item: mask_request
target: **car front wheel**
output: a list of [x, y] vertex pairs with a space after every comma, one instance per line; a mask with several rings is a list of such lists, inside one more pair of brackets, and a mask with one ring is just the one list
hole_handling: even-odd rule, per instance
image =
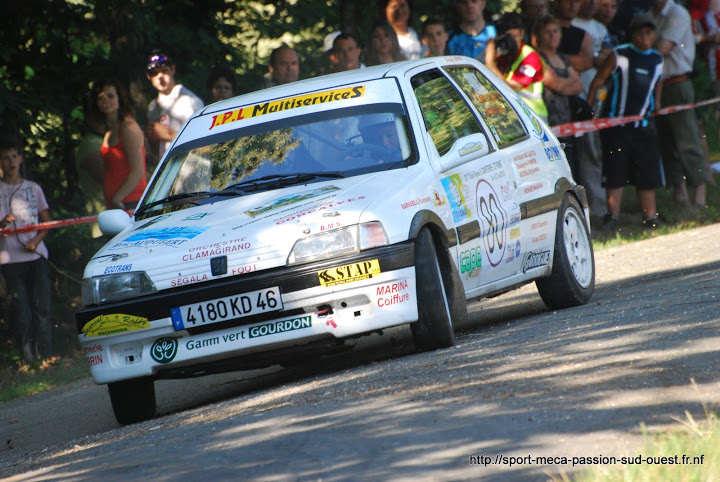
[[416, 348], [420, 351], [428, 351], [453, 346], [455, 342], [454, 324], [467, 314], [465, 298], [455, 266], [447, 257], [439, 258], [438, 252], [429, 229], [425, 228], [420, 231], [415, 243], [415, 265], [419, 320], [411, 324], [411, 328]]

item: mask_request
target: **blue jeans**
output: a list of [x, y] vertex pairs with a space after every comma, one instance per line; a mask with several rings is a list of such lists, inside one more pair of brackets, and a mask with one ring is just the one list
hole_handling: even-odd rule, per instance
[[48, 261], [41, 256], [38, 260], [20, 263], [2, 264], [2, 272], [5, 279], [10, 297], [10, 324], [16, 346], [20, 349], [23, 356], [27, 361], [32, 358], [35, 350], [43, 357], [52, 355], [53, 350], [52, 343], [50, 310], [51, 290]]

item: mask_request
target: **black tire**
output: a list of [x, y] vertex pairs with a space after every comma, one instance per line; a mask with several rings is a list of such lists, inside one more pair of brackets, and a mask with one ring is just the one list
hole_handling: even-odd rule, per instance
[[156, 413], [156, 403], [154, 385], [153, 380], [148, 378], [137, 379], [122, 381], [108, 384], [108, 390], [113, 410], [117, 421], [122, 425], [135, 423], [147, 420], [153, 418]]
[[572, 195], [566, 194], [558, 212], [552, 272], [550, 276], [536, 280], [536, 286], [543, 301], [547, 307], [554, 310], [577, 306], [587, 303], [594, 293], [595, 275], [594, 255], [590, 234], [583, 211], [578, 202]]
[[415, 242], [415, 265], [419, 320], [410, 324], [417, 351], [428, 351], [453, 346], [455, 342], [455, 334], [453, 325], [467, 316], [466, 302], [459, 276], [455, 267], [447, 254], [439, 256], [430, 231], [426, 228], [421, 230]]

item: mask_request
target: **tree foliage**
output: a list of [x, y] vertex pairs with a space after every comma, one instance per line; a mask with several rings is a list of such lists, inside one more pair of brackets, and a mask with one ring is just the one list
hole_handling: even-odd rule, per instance
[[[368, 26], [375, 18], [375, 1], [364, 3], [351, 0], [205, 0], [201, 2], [188, 0], [22, 0], [3, 10], [0, 22], [0, 137], [20, 137], [24, 142], [25, 176], [39, 183], [45, 191], [54, 218], [65, 218], [83, 214], [83, 194], [78, 192], [74, 153], [84, 130], [84, 107], [93, 80], [112, 76], [126, 86], [135, 106], [135, 117], [144, 127], [147, 104], [155, 94], [145, 76], [145, 57], [152, 48], [164, 49], [176, 61], [176, 78], [204, 99], [208, 98], [206, 79], [213, 65], [223, 63], [234, 69], [238, 78], [238, 93], [250, 92], [261, 87], [271, 50], [284, 43], [296, 48], [301, 59], [301, 79], [323, 74], [326, 61], [322, 51], [324, 35], [340, 29], [351, 31], [363, 40]], [[87, 231], [73, 227], [52, 231], [46, 239], [62, 268], [66, 268], [75, 279], [80, 278], [83, 264], [97, 245], [86, 241]], [[454, 0], [415, 0], [415, 27], [419, 29], [421, 20], [429, 16], [446, 17]], [[71, 284], [66, 291], [76, 297], [80, 288]], [[496, 11], [497, 2], [488, 1], [488, 11]]]

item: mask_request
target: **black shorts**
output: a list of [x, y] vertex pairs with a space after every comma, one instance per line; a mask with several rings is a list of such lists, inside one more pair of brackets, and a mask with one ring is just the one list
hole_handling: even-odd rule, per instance
[[613, 127], [599, 131], [602, 144], [603, 157], [602, 178], [603, 187], [610, 189], [623, 187], [630, 184], [639, 189], [645, 190], [659, 188], [665, 185], [664, 175], [660, 158], [658, 134], [653, 124], [643, 127], [634, 127], [633, 123], [626, 125]]

